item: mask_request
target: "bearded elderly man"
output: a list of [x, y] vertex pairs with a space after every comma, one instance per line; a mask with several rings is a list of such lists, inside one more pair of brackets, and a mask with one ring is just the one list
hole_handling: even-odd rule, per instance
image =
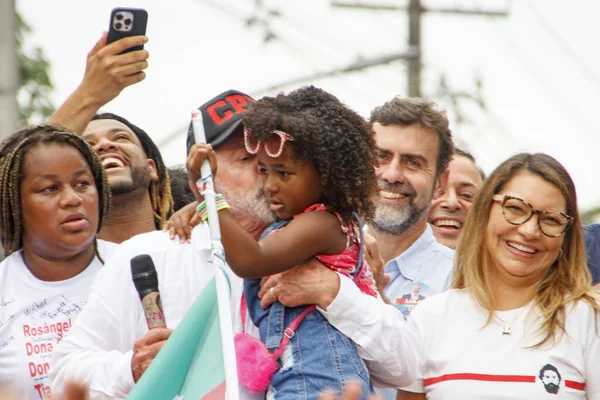
[[[162, 328], [148, 329], [141, 304], [131, 278], [130, 259], [139, 254], [151, 255], [157, 271], [162, 302], [167, 328], [175, 328], [214, 274], [214, 267], [210, 262], [210, 240], [206, 223], [195, 228], [190, 242], [172, 241], [168, 232], [155, 231], [138, 235], [120, 245], [96, 278], [88, 302], [66, 338], [55, 349], [50, 373], [53, 378], [53, 392], [60, 393], [67, 382], [74, 380], [89, 386], [91, 398], [124, 398], [144, 372], [171, 334], [172, 329]], [[240, 224], [257, 237], [275, 218], [261, 193], [256, 157], [247, 153], [244, 147], [242, 117], [254, 100], [241, 92], [230, 90], [215, 97], [200, 107], [207, 139], [214, 147], [219, 163], [219, 179], [214, 182], [219, 193], [227, 193], [232, 212]], [[241, 279], [231, 275], [233, 295], [232, 305], [240, 305]], [[239, 310], [234, 308], [234, 328], [241, 332], [241, 320]], [[123, 183], [129, 182], [127, 174], [116, 174]], [[107, 138], [98, 138], [97, 146], [108, 143]], [[248, 325], [246, 331], [253, 330]]]
[[477, 192], [482, 185], [486, 175], [476, 164], [474, 156], [463, 150], [456, 148], [453, 157], [448, 166], [448, 180], [446, 184], [434, 198], [432, 202], [429, 214], [429, 222], [437, 241], [450, 248], [455, 250], [465, 220], [471, 207], [472, 203]]

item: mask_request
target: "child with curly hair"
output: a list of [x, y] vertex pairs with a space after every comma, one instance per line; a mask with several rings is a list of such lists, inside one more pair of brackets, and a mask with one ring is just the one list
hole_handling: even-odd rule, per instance
[[[367, 220], [372, 216], [374, 208], [371, 199], [376, 189], [375, 166], [375, 144], [373, 134], [364, 119], [329, 93], [311, 86], [299, 89], [290, 93], [261, 99], [249, 110], [244, 118], [246, 151], [259, 157], [259, 172], [264, 176], [263, 192], [280, 221], [269, 227], [259, 243], [240, 226], [226, 209], [225, 199], [218, 200], [219, 217], [227, 263], [238, 276], [244, 278], [244, 296], [251, 319], [259, 329], [261, 339], [277, 364], [277, 372], [271, 377], [269, 390], [274, 399], [316, 399], [324, 388], [342, 391], [343, 383], [352, 380], [360, 382], [366, 399], [371, 390], [369, 374], [353, 343], [330, 324], [313, 306], [286, 307], [277, 301], [264, 311], [258, 298], [260, 278], [288, 270], [314, 257], [330, 268], [353, 278], [363, 292], [376, 296], [376, 288], [370, 268], [360, 257], [359, 225], [353, 215], [358, 214]], [[217, 170], [216, 159], [210, 145], [196, 143], [188, 155], [189, 183], [195, 183], [199, 177], [201, 163], [208, 157], [214, 174]], [[195, 191], [203, 215], [203, 197]], [[258, 392], [260, 387], [245, 387]]]

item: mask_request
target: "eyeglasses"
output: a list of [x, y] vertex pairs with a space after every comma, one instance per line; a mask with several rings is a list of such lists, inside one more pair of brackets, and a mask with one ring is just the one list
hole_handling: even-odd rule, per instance
[[[294, 140], [291, 135], [285, 132], [277, 130], [269, 132], [264, 142], [265, 151], [268, 156], [275, 158], [279, 157], [282, 153], [286, 142]], [[260, 149], [261, 142], [253, 138], [251, 132], [245, 128], [244, 131], [244, 141], [247, 152], [251, 154], [257, 154]]]
[[503, 215], [507, 222], [514, 225], [520, 225], [526, 222], [535, 214], [539, 214], [538, 225], [542, 233], [549, 237], [557, 237], [563, 234], [571, 225], [575, 218], [558, 211], [538, 210], [534, 209], [529, 203], [519, 198], [507, 195], [493, 195], [493, 201], [501, 203]]

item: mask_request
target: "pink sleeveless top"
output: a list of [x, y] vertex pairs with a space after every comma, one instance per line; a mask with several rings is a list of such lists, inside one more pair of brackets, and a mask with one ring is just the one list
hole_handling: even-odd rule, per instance
[[[333, 213], [339, 219], [342, 231], [346, 236], [346, 247], [343, 252], [336, 254], [321, 254], [315, 255], [316, 258], [331, 269], [348, 277], [353, 278], [357, 268], [358, 259], [360, 252], [359, 234], [357, 224], [353, 222], [349, 223], [344, 223], [339, 213]], [[363, 266], [360, 272], [360, 276], [355, 281], [360, 290], [365, 293], [373, 296], [377, 296], [377, 290], [371, 269], [367, 262], [363, 258]], [[314, 211], [330, 211], [322, 204], [314, 204], [306, 209], [303, 213]], [[302, 214], [294, 215], [294, 217]]]

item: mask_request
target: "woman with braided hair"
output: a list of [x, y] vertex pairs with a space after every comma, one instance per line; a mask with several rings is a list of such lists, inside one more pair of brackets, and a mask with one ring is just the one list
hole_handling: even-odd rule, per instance
[[108, 216], [110, 205], [110, 191], [103, 166], [91, 147], [79, 136], [65, 129], [48, 125], [39, 125], [22, 129], [7, 139], [0, 150], [0, 228], [4, 250], [8, 257], [0, 265], [0, 384], [10, 385], [27, 399], [45, 399], [50, 397], [48, 374], [50, 356], [55, 346], [67, 335], [72, 324], [88, 297], [89, 287], [113, 244], [95, 239]]

